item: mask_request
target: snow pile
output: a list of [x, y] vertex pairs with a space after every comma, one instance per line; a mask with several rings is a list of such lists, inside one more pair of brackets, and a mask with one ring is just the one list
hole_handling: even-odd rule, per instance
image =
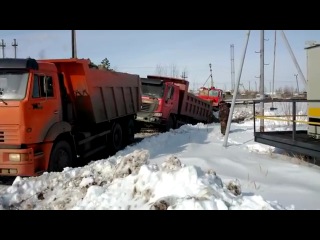
[[42, 176], [31, 178], [23, 178], [17, 177], [15, 181], [0, 198], [0, 209], [71, 209], [75, 210], [82, 209], [160, 209], [174, 210], [183, 209], [211, 209], [215, 210], [224, 209], [286, 209], [279, 205], [269, 203], [258, 196], [241, 193], [241, 186], [235, 182], [225, 185], [212, 169], [206, 172], [195, 166], [186, 166], [176, 157], [172, 155], [167, 157], [166, 161], [159, 167], [154, 164], [148, 164], [149, 152], [145, 150], [137, 150], [123, 157], [112, 157], [106, 160], [96, 161], [82, 168], [66, 168], [62, 173], [46, 173]]
[[275, 149], [276, 148], [271, 146], [258, 144], [257, 143], [255, 144], [249, 144], [246, 146], [247, 148], [250, 152], [254, 152], [264, 154], [272, 154], [270, 153], [274, 152]]
[[232, 120], [233, 118], [236, 122], [238, 119], [238, 122], [245, 121], [252, 119], [253, 119], [253, 112], [251, 108], [250, 109], [246, 108], [240, 108], [236, 110], [233, 112], [233, 116]]

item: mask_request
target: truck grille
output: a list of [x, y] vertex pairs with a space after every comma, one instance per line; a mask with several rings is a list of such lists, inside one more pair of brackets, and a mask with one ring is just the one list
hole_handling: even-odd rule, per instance
[[10, 144], [14, 144], [19, 142], [19, 125], [0, 125], [0, 143]]
[[149, 111], [150, 107], [152, 104], [150, 103], [142, 103], [141, 110], [142, 111]]
[[158, 101], [157, 101], [150, 103], [151, 102], [146, 103], [142, 103], [141, 107], [141, 111], [146, 112], [152, 112], [156, 110], [158, 106]]

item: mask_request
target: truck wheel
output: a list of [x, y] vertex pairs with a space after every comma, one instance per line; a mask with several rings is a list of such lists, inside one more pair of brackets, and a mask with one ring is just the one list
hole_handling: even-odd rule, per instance
[[112, 144], [111, 142], [112, 150], [116, 152], [120, 150], [122, 148], [123, 144], [123, 134], [122, 129], [120, 124], [116, 123], [115, 123], [112, 129], [111, 136]]
[[65, 141], [60, 141], [55, 144], [52, 151], [51, 152], [48, 169], [49, 172], [60, 172], [66, 167], [72, 167], [73, 165], [73, 155], [72, 150], [69, 143]]
[[135, 124], [133, 120], [131, 118], [128, 122], [127, 133], [127, 144], [130, 144], [134, 142], [135, 126]]
[[173, 116], [170, 116], [167, 122], [166, 127], [166, 131], [168, 131], [172, 128], [173, 129], [175, 129], [175, 122]]

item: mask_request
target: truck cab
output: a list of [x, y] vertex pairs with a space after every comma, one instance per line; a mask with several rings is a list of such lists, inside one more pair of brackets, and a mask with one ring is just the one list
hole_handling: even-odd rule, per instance
[[[35, 171], [45, 168], [48, 163], [42, 160], [45, 158], [44, 149], [46, 148], [51, 149], [52, 145], [45, 142], [50, 138], [50, 129], [54, 128], [56, 123], [61, 122], [62, 118], [61, 103], [57, 71], [53, 64], [39, 64], [33, 59], [2, 59], [0, 62], [0, 175], [7, 175], [18, 174], [27, 176], [34, 175]], [[35, 146], [35, 144], [42, 142], [42, 144]]]
[[208, 123], [212, 117], [212, 103], [199, 98], [188, 91], [189, 86], [189, 82], [184, 79], [181, 79], [164, 76], [149, 76], [141, 79], [142, 89], [142, 105], [140, 110], [137, 115], [137, 124], [141, 126], [150, 127], [156, 127], [163, 131], [167, 131], [171, 129], [174, 129], [184, 124], [195, 124], [199, 122]]
[[167, 125], [167, 120], [169, 119], [171, 114], [177, 114], [178, 109], [179, 97], [179, 87], [170, 82], [162, 80], [150, 78], [141, 78], [142, 92], [142, 103], [141, 108], [137, 116], [137, 120], [147, 125], [159, 126], [159, 127]]
[[207, 88], [203, 87], [199, 89], [198, 97], [200, 97], [202, 99], [213, 102], [212, 103], [213, 109], [213, 111], [218, 111], [219, 109], [219, 103], [223, 100], [224, 96], [223, 95], [223, 91], [220, 89], [213, 87]]

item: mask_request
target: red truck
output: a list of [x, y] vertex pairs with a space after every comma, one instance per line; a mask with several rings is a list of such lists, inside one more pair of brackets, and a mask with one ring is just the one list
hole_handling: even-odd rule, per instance
[[220, 103], [223, 99], [223, 91], [224, 90], [213, 87], [208, 88], [202, 87], [202, 89], [201, 87], [197, 96], [202, 99], [212, 102], [213, 110], [215, 112], [219, 110], [219, 105]]
[[183, 79], [159, 76], [147, 76], [147, 78], [141, 78], [142, 90], [142, 105], [140, 110], [137, 115], [137, 122], [140, 127], [157, 127], [167, 132], [171, 128], [176, 128], [184, 124], [189, 123], [194, 124], [200, 122], [207, 123], [211, 122], [212, 116], [212, 107], [211, 103], [200, 98], [189, 92], [188, 93], [189, 82]]
[[110, 71], [106, 71], [90, 68], [88, 60], [72, 58], [66, 59], [37, 60], [30, 58], [26, 59], [0, 59], [0, 176], [36, 176], [46, 171], [62, 171], [64, 167], [77, 165], [80, 159], [84, 159], [107, 147], [113, 151], [117, 151], [134, 140], [134, 120], [141, 104], [141, 85], [139, 76], [135, 75]]

